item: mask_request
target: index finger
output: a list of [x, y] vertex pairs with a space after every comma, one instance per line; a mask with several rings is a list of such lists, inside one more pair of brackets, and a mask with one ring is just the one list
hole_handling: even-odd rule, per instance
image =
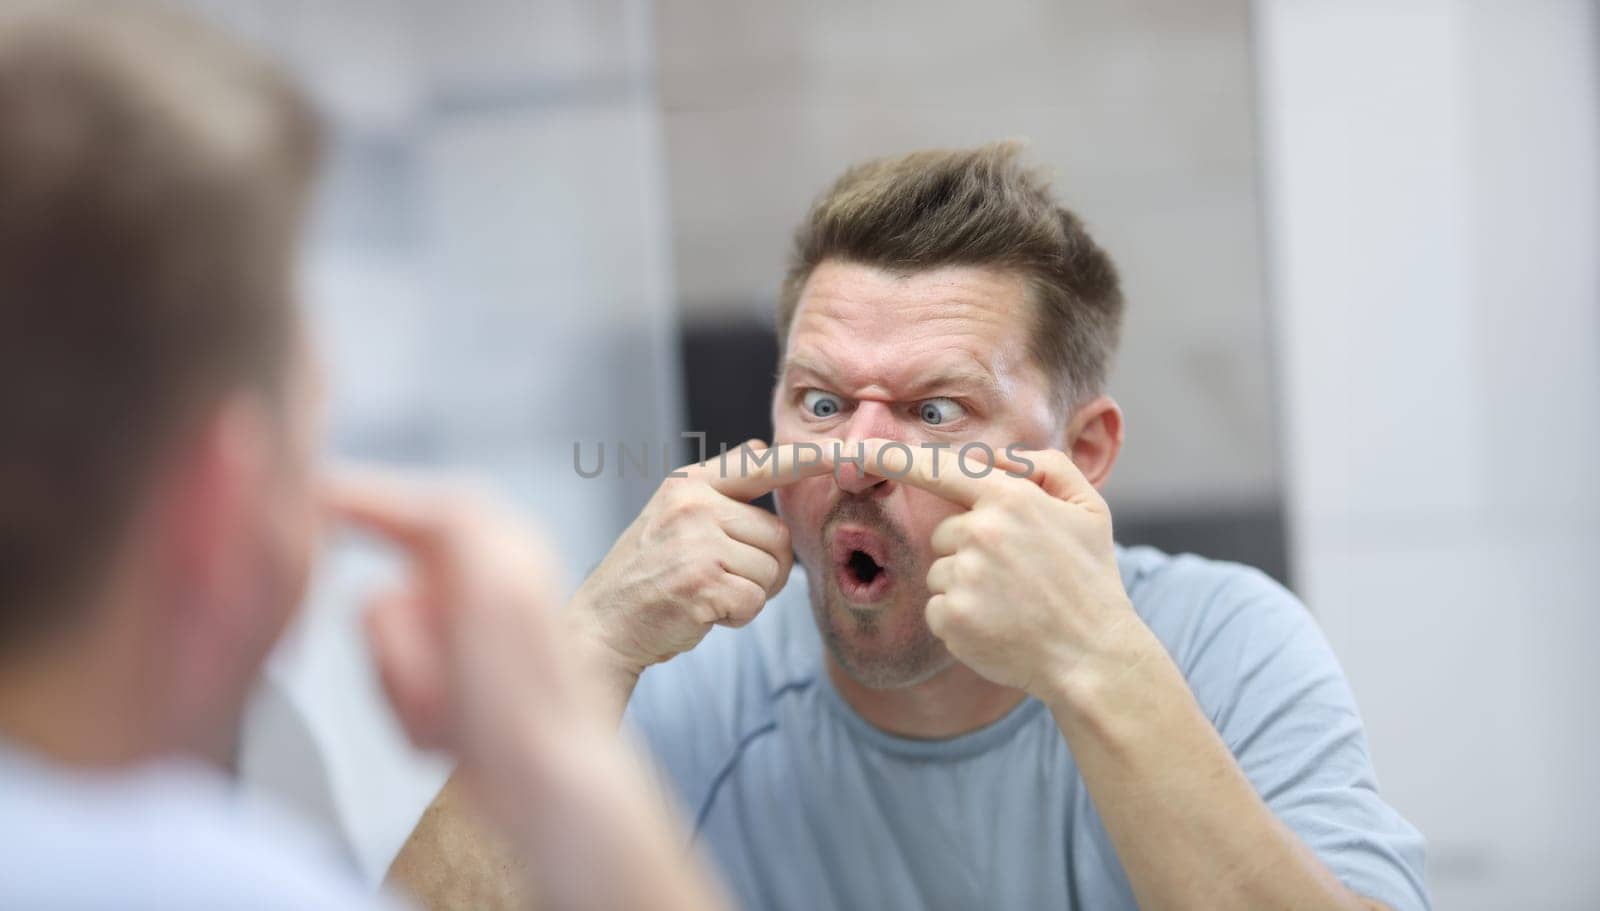
[[835, 451], [831, 441], [782, 444], [768, 447], [758, 441], [751, 441], [690, 468], [689, 472], [702, 478], [715, 489], [729, 497], [747, 502], [780, 487], [802, 479], [828, 474], [833, 470]]
[[319, 494], [324, 511], [338, 521], [384, 537], [394, 543], [413, 551], [425, 549], [438, 538], [437, 510], [433, 498], [423, 486], [388, 472], [367, 468], [342, 468], [331, 472], [321, 480]]
[[904, 442], [874, 439], [863, 441], [863, 471], [890, 480], [898, 481], [925, 490], [965, 508], [971, 509], [984, 494], [1010, 481], [1005, 475], [994, 468], [992, 461], [982, 463], [990, 468], [982, 475], [973, 474], [967, 466], [969, 461], [947, 447], [916, 446]]

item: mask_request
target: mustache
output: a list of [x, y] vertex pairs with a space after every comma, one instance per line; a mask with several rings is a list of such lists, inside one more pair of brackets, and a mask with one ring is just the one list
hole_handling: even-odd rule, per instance
[[896, 556], [908, 552], [907, 537], [900, 528], [888, 515], [878, 500], [851, 494], [842, 497], [827, 513], [822, 524], [823, 538], [827, 538], [832, 529], [841, 523], [850, 522], [870, 528], [880, 533], [893, 546]]

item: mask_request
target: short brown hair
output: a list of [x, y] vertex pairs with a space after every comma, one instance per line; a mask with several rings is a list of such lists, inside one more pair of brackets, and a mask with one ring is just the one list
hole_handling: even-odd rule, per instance
[[792, 258], [781, 292], [778, 323], [780, 346], [785, 341], [807, 279], [818, 265], [831, 258], [905, 273], [951, 265], [991, 266], [1016, 270], [1028, 278], [1037, 301], [1032, 352], [1055, 384], [1058, 403], [1066, 407], [1102, 390], [1119, 337], [1123, 303], [1117, 272], [1110, 258], [1092, 239], [1077, 216], [1057, 202], [1046, 179], [1020, 162], [1020, 145], [1007, 142], [960, 150], [929, 150], [871, 161], [848, 169], [815, 203], [796, 233]]
[[119, 3], [63, 3], [58, 1], [0, 15], [0, 647], [67, 619], [69, 602], [91, 593], [151, 472], [195, 414], [230, 390], [257, 383], [275, 391], [293, 335], [292, 256], [317, 153], [318, 130], [309, 108], [276, 70], [212, 32], [170, 11]]

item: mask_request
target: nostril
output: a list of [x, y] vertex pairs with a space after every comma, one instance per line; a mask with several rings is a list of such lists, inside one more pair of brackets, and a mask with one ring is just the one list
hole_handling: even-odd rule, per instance
[[859, 493], [869, 490], [882, 483], [884, 479], [864, 472], [859, 465], [852, 463], [840, 464], [836, 470], [837, 482], [841, 488], [852, 493]]

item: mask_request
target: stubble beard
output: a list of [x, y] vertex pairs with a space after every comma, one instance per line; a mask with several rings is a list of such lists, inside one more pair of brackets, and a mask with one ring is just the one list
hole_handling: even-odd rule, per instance
[[906, 536], [889, 520], [877, 502], [859, 497], [845, 497], [837, 503], [823, 520], [818, 551], [826, 562], [832, 528], [847, 521], [872, 529], [884, 538], [893, 556], [888, 567], [893, 576], [895, 588], [887, 602], [871, 606], [855, 605], [841, 591], [834, 566], [830, 563], [814, 568], [810, 599], [817, 628], [832, 658], [851, 679], [870, 689], [904, 689], [922, 683], [954, 664], [954, 659], [927, 626], [925, 612], [929, 593], [925, 584], [926, 568], [914, 564]]

